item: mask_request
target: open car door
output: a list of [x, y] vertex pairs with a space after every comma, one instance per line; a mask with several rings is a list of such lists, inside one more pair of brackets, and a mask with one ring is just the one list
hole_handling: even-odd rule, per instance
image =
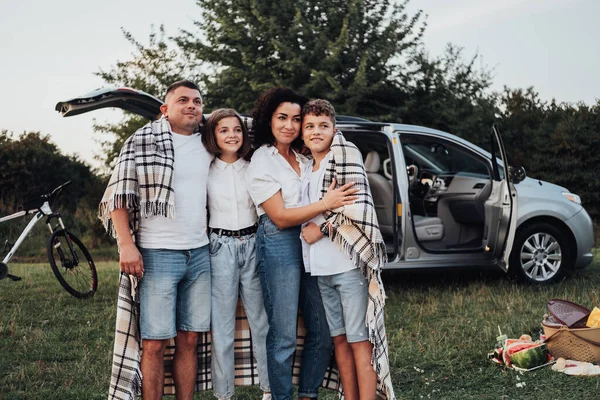
[[142, 116], [151, 120], [157, 119], [160, 115], [160, 107], [163, 103], [161, 100], [143, 91], [125, 87], [119, 87], [115, 88], [104, 88], [98, 89], [84, 95], [68, 100], [57, 103], [54, 109], [66, 117], [76, 115], [102, 108], [111, 107], [121, 108], [125, 110]]
[[[515, 235], [517, 218], [517, 193], [510, 179], [509, 165], [502, 139], [495, 125], [493, 125], [491, 137], [492, 149], [491, 155], [493, 168], [492, 175], [492, 191], [485, 205], [485, 220], [483, 244], [488, 252], [489, 250], [497, 260], [498, 264], [504, 271], [508, 271], [508, 262]], [[499, 157], [502, 161], [502, 167], [498, 162]]]

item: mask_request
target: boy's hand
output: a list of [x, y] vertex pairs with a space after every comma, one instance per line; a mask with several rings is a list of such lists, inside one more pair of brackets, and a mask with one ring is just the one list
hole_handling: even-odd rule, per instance
[[312, 222], [310, 222], [303, 228], [301, 233], [304, 240], [309, 244], [315, 243], [324, 237], [320, 230], [319, 226]]

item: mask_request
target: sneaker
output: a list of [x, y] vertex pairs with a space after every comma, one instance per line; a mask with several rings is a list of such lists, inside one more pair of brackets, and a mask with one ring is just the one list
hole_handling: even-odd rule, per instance
[[264, 394], [263, 392], [262, 400], [271, 400], [272, 397], [271, 394], [272, 393], [266, 392]]

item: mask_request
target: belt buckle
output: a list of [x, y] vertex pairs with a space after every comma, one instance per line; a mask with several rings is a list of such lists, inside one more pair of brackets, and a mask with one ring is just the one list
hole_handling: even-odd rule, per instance
[[232, 231], [232, 235], [233, 237], [240, 238], [242, 235], [242, 231], [240, 230], [236, 230], [238, 231]]

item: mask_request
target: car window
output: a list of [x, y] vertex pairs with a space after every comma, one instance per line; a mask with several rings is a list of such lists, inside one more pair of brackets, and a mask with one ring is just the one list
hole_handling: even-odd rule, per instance
[[479, 157], [465, 148], [436, 138], [408, 135], [402, 135], [401, 140], [403, 151], [407, 165], [413, 164], [417, 165], [420, 169], [428, 170], [437, 175], [466, 175], [489, 178], [490, 175], [487, 164]]

